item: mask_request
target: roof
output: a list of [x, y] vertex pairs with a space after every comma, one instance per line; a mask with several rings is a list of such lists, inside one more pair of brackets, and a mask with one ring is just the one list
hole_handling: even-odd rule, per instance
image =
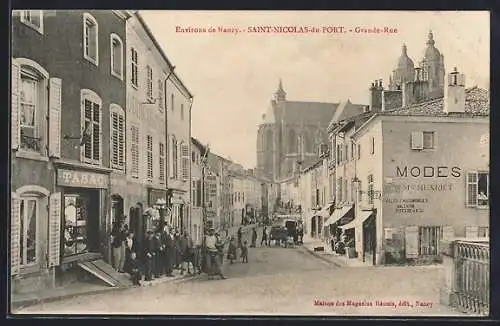
[[184, 89], [188, 94], [188, 96], [192, 98], [193, 96], [192, 94], [179, 77], [174, 71], [175, 68], [172, 64], [159, 44], [151, 31], [148, 26], [139, 12], [140, 11], [134, 11], [135, 15], [152, 41], [155, 47], [156, 47], [163, 58], [166, 61], [169, 68], [172, 73], [176, 78], [179, 83]]
[[193, 137], [191, 137], [191, 140], [194, 145], [201, 151], [202, 155], [205, 155], [205, 151], [207, 150], [207, 146], [203, 145], [200, 141]]
[[318, 124], [316, 123], [326, 124], [330, 121], [339, 105], [339, 103], [306, 102], [298, 101], [284, 101], [283, 120], [286, 122], [300, 124]]
[[383, 112], [380, 114], [387, 115], [421, 116], [455, 116], [459, 115], [472, 116], [489, 116], [490, 109], [489, 96], [489, 91], [485, 89], [475, 86], [466, 90], [465, 113], [446, 113], [443, 111], [444, 105], [444, 99], [443, 97], [429, 101], [424, 102], [405, 107]]
[[376, 113], [355, 132], [356, 133], [366, 126], [377, 116], [396, 116], [407, 117], [411, 116], [430, 117], [465, 117], [489, 117], [490, 106], [489, 97], [489, 91], [485, 89], [475, 86], [465, 90], [466, 95], [465, 102], [465, 113], [447, 113], [443, 112], [444, 101], [443, 97], [436, 99], [389, 111], [381, 112]]
[[328, 126], [329, 128], [339, 121], [353, 117], [363, 113], [365, 110], [366, 105], [356, 104], [351, 103], [350, 100], [346, 100], [348, 101], [341, 102], [337, 109], [336, 110]]
[[339, 121], [329, 126], [329, 132], [339, 132], [347, 130], [353, 126], [358, 127], [365, 122], [376, 113], [372, 111], [367, 111], [369, 112], [364, 112], [360, 114], [353, 116], [347, 118]]
[[407, 52], [407, 48], [405, 44], [403, 44], [402, 49], [402, 53], [398, 60], [397, 68], [400, 69], [414, 68], [414, 63], [411, 58], [408, 57]]

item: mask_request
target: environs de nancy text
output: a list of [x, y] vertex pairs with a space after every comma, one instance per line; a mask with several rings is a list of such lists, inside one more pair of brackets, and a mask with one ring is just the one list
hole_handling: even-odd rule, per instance
[[348, 27], [336, 25], [320, 26], [271, 26], [256, 26], [240, 27], [222, 26], [194, 27], [190, 26], [186, 27], [176, 26], [175, 29], [176, 33], [213, 34], [219, 33], [226, 34], [343, 34], [347, 33], [356, 34], [394, 34], [398, 33], [397, 28], [385, 26], [377, 27]]

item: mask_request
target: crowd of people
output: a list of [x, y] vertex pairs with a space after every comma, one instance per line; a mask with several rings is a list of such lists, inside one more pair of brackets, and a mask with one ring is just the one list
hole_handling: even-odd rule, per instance
[[[214, 228], [207, 229], [201, 245], [195, 245], [189, 233], [185, 230], [180, 230], [164, 223], [154, 230], [147, 231], [145, 241], [139, 246], [136, 240], [134, 232], [125, 223], [127, 216], [123, 216], [114, 223], [111, 234], [112, 262], [113, 268], [120, 273], [128, 273], [134, 285], [140, 286], [142, 280], [151, 281], [158, 278], [174, 276], [174, 271], [178, 271], [182, 275], [186, 273], [191, 275], [205, 273], [212, 279], [225, 279], [222, 269], [224, 257], [227, 251], [226, 258], [231, 264], [238, 260], [238, 255], [242, 263], [248, 263], [248, 242], [243, 239], [243, 230], [241, 226], [238, 230], [236, 237], [228, 235], [228, 231], [222, 232], [216, 232]], [[257, 230], [253, 227], [250, 247], [255, 247], [257, 240]], [[264, 228], [263, 241], [270, 246], [269, 236], [270, 228]]]
[[111, 235], [111, 242], [113, 257], [113, 267], [117, 272], [130, 274], [134, 285], [140, 285], [143, 275], [145, 281], [152, 281], [153, 279], [163, 277], [173, 277], [173, 271], [178, 270], [182, 276], [185, 272], [191, 274], [195, 273], [199, 265], [196, 258], [197, 248], [194, 247], [192, 238], [186, 230], [181, 231], [166, 224], [160, 227], [155, 231], [151, 230], [147, 231], [146, 240], [144, 241], [143, 248], [137, 248], [137, 244], [134, 236], [134, 232], [129, 230], [127, 225], [124, 222], [126, 217], [122, 217], [119, 221], [115, 222]]

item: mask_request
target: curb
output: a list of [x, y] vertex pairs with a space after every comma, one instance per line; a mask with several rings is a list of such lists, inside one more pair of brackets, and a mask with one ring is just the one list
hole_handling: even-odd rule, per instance
[[323, 255], [315, 252], [309, 248], [308, 248], [304, 246], [300, 246], [307, 252], [313, 256], [314, 256], [322, 260], [332, 264], [338, 267], [348, 267], [348, 265], [344, 264], [342, 264], [333, 260], [329, 259]]
[[28, 299], [15, 302], [11, 302], [11, 309], [20, 309], [25, 307], [43, 303], [54, 302], [76, 297], [83, 296], [98, 294], [115, 291], [120, 291], [132, 288], [135, 286], [124, 286], [122, 287], [112, 287], [101, 289], [84, 292], [78, 293], [74, 293], [44, 298]]
[[198, 278], [195, 276], [192, 277], [188, 275], [176, 278], [166, 278], [166, 279], [150, 285], [145, 285], [144, 280], [142, 286], [132, 286], [134, 285], [115, 287], [110, 287], [77, 293], [73, 293], [44, 298], [28, 299], [17, 301], [11, 303], [11, 309], [19, 309], [43, 303], [47, 303], [52, 302], [59, 301], [76, 297], [78, 297], [99, 294], [130, 289], [139, 288], [144, 288], [151, 287], [162, 284], [180, 282]]

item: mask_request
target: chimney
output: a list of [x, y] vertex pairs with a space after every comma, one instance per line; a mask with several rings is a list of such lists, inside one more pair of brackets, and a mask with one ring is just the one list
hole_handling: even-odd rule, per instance
[[370, 88], [370, 110], [374, 112], [377, 112], [381, 110], [382, 106], [382, 91], [383, 89], [381, 80], [377, 80], [372, 83], [372, 84]]
[[463, 113], [465, 110], [465, 75], [458, 72], [457, 68], [455, 66], [454, 71], [448, 74], [448, 84], [447, 91], [444, 98], [444, 113]]

